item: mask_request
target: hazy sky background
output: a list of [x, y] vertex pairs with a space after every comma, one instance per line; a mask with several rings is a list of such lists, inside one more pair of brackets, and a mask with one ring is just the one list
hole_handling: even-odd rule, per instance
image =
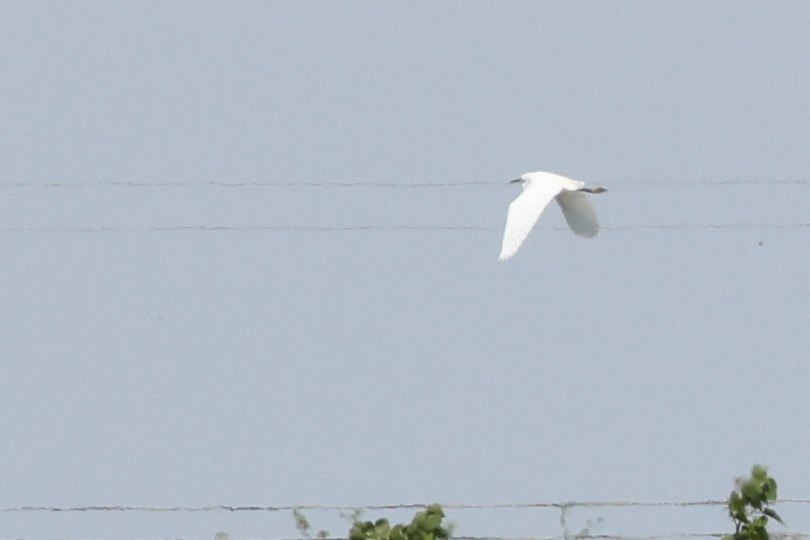
[[[1, 2], [0, 14], [0, 248], [3, 258], [0, 286], [0, 506], [111, 504], [155, 505], [445, 502], [482, 503], [583, 500], [689, 500], [722, 498], [755, 461], [769, 465], [785, 497], [810, 497], [808, 318], [810, 247], [810, 223], [810, 2], [733, 2], [163, 2]], [[294, 536], [288, 514], [2, 514], [0, 538], [209, 538], [222, 529], [237, 538]], [[551, 206], [514, 260], [496, 262], [507, 206], [520, 189], [505, 183], [525, 170], [553, 170], [610, 189], [593, 200], [606, 230], [589, 242], [562, 230], [560, 210]], [[582, 510], [571, 519], [606, 518], [595, 533], [639, 534], [732, 529], [721, 508], [692, 510]], [[451, 512], [460, 535], [558, 535], [556, 512]], [[472, 185], [427, 188], [306, 186], [225, 187], [211, 182], [480, 182]], [[358, 226], [467, 226], [482, 230], [277, 231], [260, 228]], [[783, 506], [790, 528], [810, 532], [807, 507]], [[313, 522], [341, 535], [347, 524], [316, 512]], [[175, 226], [246, 227], [248, 231], [162, 230]], [[104, 182], [185, 183], [179, 186], [98, 185]], [[37, 188], [51, 183], [92, 185]]]

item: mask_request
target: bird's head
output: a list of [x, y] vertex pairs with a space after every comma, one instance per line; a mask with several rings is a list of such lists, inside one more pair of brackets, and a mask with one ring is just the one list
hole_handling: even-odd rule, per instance
[[544, 181], [555, 180], [560, 177], [558, 175], [544, 171], [533, 171], [524, 173], [518, 178], [511, 181], [511, 183], [521, 183], [524, 187], [529, 184], [535, 181]]
[[510, 181], [510, 183], [519, 183], [524, 187], [530, 183], [538, 173], [534, 172], [528, 172], [523, 174], [519, 177]]

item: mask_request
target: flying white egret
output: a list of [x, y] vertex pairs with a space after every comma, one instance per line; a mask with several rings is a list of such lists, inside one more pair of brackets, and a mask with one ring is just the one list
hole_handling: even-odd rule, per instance
[[523, 191], [509, 206], [506, 223], [499, 260], [506, 260], [515, 254], [534, 226], [547, 205], [555, 198], [562, 210], [565, 219], [570, 229], [579, 236], [589, 238], [596, 236], [599, 228], [597, 217], [593, 208], [584, 193], [601, 193], [607, 190], [601, 187], [586, 187], [586, 183], [548, 172], [538, 171], [523, 174], [511, 183], [521, 182]]

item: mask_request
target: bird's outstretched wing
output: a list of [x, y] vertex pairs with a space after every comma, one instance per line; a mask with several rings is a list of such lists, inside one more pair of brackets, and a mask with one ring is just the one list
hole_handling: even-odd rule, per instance
[[584, 193], [576, 191], [563, 191], [555, 198], [561, 208], [566, 221], [571, 230], [580, 237], [590, 238], [596, 236], [599, 230], [599, 224], [595, 211]]
[[561, 190], [561, 186], [551, 182], [532, 182], [525, 187], [522, 192], [509, 206], [505, 229], [502, 244], [501, 252], [498, 259], [502, 261], [507, 259], [515, 254], [536, 223], [543, 210], [549, 203]]

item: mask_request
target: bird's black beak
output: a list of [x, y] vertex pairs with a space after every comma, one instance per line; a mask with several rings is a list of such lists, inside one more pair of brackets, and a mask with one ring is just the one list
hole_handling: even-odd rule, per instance
[[519, 178], [516, 179], [512, 180], [511, 179], [510, 183], [517, 183], [521, 182], [521, 179]]

